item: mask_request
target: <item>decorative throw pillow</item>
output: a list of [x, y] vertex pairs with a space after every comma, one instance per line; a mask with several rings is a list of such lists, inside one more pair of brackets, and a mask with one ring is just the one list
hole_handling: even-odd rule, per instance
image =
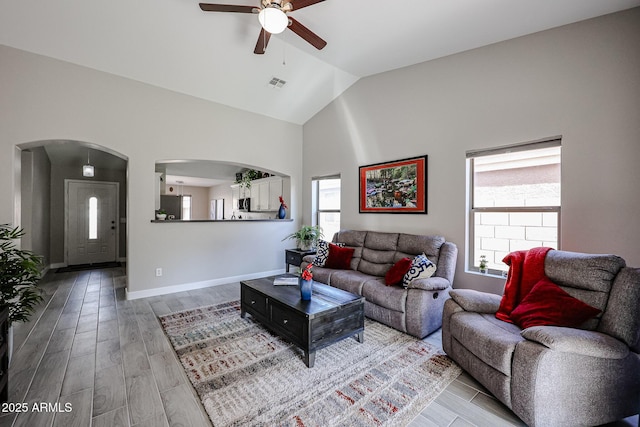
[[[325, 266], [326, 261], [329, 255], [329, 246], [330, 242], [323, 240], [319, 240], [317, 246], [316, 251], [316, 255], [312, 263], [313, 265], [322, 267]], [[344, 247], [344, 243], [336, 243], [335, 245], [340, 247]]]
[[325, 264], [329, 254], [329, 242], [324, 240], [320, 240], [317, 245], [315, 257], [313, 261], [313, 265], [323, 267]]
[[410, 268], [412, 261], [409, 257], [404, 257], [394, 264], [385, 275], [385, 282], [387, 286], [396, 285], [400, 284], [402, 281], [404, 276]]
[[420, 278], [429, 278], [435, 273], [436, 269], [436, 265], [428, 259], [424, 253], [415, 257], [412, 261], [411, 265], [409, 269], [405, 274], [402, 282], [404, 287], [408, 287], [413, 280]]
[[573, 297], [547, 278], [543, 278], [538, 282], [511, 313], [510, 317], [514, 323], [524, 329], [535, 326], [549, 326], [578, 327], [588, 320], [598, 315], [601, 311]]
[[340, 246], [330, 243], [329, 246], [329, 254], [324, 267], [338, 269], [350, 269], [350, 265], [355, 249], [353, 248], [340, 247]]

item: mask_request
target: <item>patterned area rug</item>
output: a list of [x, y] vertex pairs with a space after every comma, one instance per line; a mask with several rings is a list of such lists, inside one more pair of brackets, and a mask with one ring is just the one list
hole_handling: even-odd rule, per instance
[[238, 301], [228, 303], [184, 311], [160, 317], [161, 323], [203, 404], [214, 426], [250, 426], [271, 425], [294, 426], [401, 426], [407, 424], [450, 383], [460, 374], [461, 370], [453, 361], [432, 345], [366, 318], [364, 344], [349, 338], [317, 351], [315, 366], [309, 370], [304, 363], [301, 350], [269, 332], [249, 316], [242, 320]]

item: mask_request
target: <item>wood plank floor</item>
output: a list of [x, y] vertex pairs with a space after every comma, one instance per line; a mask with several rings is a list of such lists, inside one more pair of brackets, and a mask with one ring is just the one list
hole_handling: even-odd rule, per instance
[[[238, 299], [241, 291], [238, 283], [131, 301], [125, 301], [125, 275], [123, 267], [70, 273], [49, 273], [42, 281], [45, 299], [29, 323], [14, 325], [14, 353], [10, 368], [9, 402], [26, 403], [29, 411], [0, 414], [0, 426], [77, 427], [118, 427], [207, 426], [211, 424], [159, 324], [156, 316], [176, 311]], [[469, 376], [463, 373], [411, 423], [410, 427], [453, 426], [520, 426], [524, 424]], [[636, 416], [609, 426], [636, 426], [639, 420]], [[441, 347], [440, 334], [436, 332], [426, 339], [430, 342]], [[56, 407], [43, 407], [41, 411], [33, 411], [33, 404], [59, 403]]]

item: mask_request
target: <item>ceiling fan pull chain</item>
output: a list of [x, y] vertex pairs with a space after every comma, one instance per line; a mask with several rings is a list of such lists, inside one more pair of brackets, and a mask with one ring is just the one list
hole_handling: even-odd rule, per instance
[[[283, 40], [283, 58], [282, 65], [285, 66], [286, 66], [286, 46], [287, 44], [285, 40]], [[286, 34], [284, 38], [283, 36], [283, 39], [287, 37]]]

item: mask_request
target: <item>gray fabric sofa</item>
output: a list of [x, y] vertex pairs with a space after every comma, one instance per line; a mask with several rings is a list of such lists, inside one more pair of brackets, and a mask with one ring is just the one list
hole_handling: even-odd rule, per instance
[[497, 295], [462, 289], [454, 290], [444, 306], [442, 337], [444, 351], [530, 426], [591, 426], [606, 423], [633, 415], [640, 411], [640, 269], [626, 267], [624, 259], [611, 255], [595, 255], [562, 251], [550, 251], [544, 261], [544, 272], [548, 278], [572, 296], [602, 311], [599, 316], [584, 323], [580, 329], [554, 326], [535, 326], [522, 330], [516, 325], [498, 320], [495, 316], [502, 298]]
[[[441, 327], [444, 302], [452, 286], [457, 258], [457, 248], [455, 244], [445, 241], [444, 237], [354, 230], [344, 230], [334, 234], [333, 241], [355, 249], [350, 270], [342, 270], [313, 266], [313, 280], [318, 281], [365, 297], [365, 316], [417, 337], [422, 338]], [[385, 285], [385, 274], [397, 261], [404, 257], [414, 257], [423, 253], [438, 267], [433, 276], [427, 279], [419, 279], [412, 281], [409, 288]], [[314, 256], [310, 255], [303, 258], [302, 268], [313, 261]]]

